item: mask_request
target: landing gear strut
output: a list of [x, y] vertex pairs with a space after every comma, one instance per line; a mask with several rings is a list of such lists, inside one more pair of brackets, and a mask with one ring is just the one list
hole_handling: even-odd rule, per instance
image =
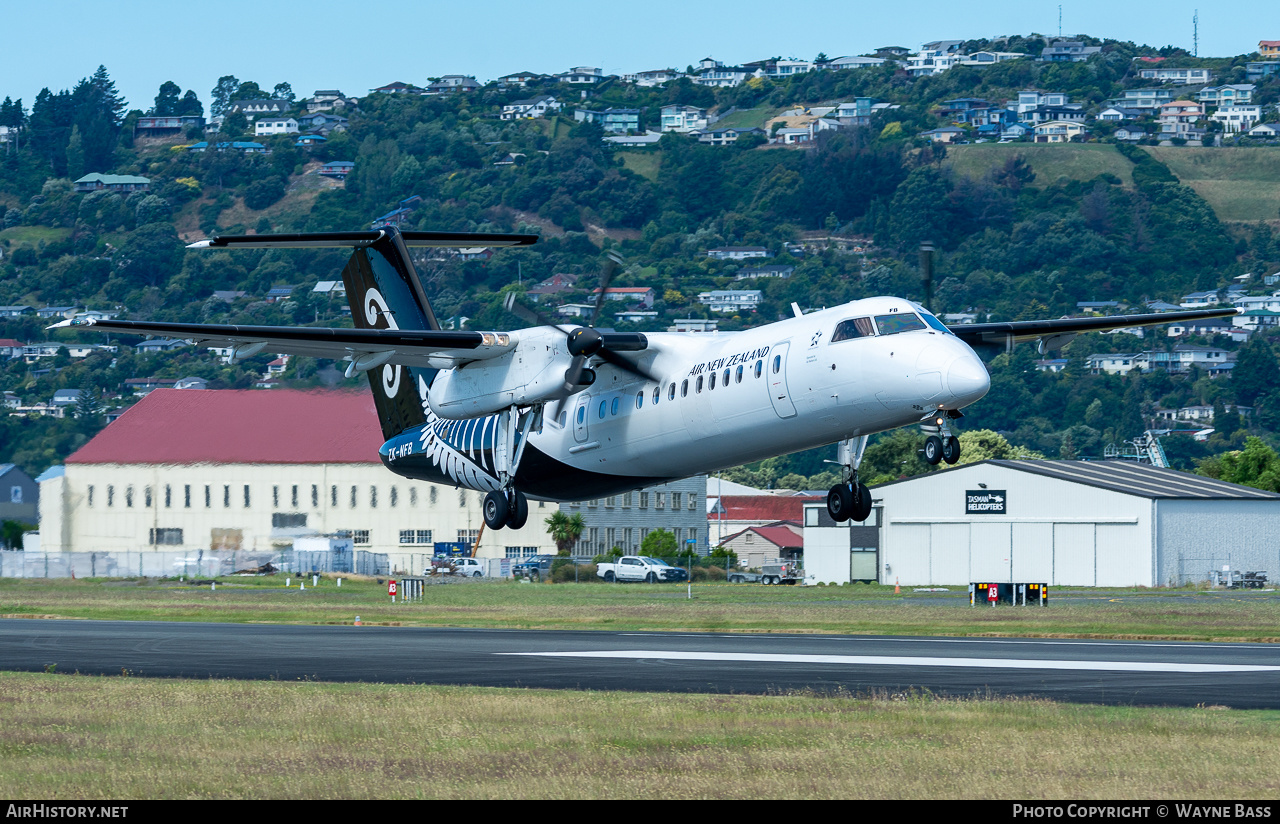
[[961, 457], [961, 447], [958, 440], [952, 432], [949, 424], [950, 420], [961, 416], [958, 410], [937, 410], [920, 423], [921, 430], [929, 434], [924, 443], [923, 454], [926, 462], [933, 466], [943, 462], [953, 466]]
[[838, 442], [838, 462], [841, 466], [842, 481], [830, 489], [827, 498], [828, 513], [835, 522], [840, 523], [850, 520], [861, 522], [868, 518], [872, 509], [871, 491], [857, 479], [857, 470], [860, 463], [866, 446], [867, 436], [859, 436]]
[[539, 405], [523, 412], [515, 407], [502, 411], [499, 416], [494, 453], [497, 477], [502, 484], [502, 489], [489, 492], [484, 498], [483, 515], [487, 527], [496, 530], [506, 526], [516, 529], [522, 528], [528, 520], [528, 502], [526, 496], [514, 488], [514, 479], [530, 431], [537, 422], [539, 426], [543, 408]]

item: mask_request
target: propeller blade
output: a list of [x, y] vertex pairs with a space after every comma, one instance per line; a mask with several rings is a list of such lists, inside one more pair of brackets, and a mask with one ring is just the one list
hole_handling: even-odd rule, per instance
[[520, 302], [515, 292], [509, 292], [504, 299], [503, 305], [505, 309], [531, 325], [540, 326], [550, 326], [559, 328], [559, 324], [555, 320]]
[[615, 352], [606, 348], [602, 348], [595, 355], [621, 369], [649, 381], [655, 382], [659, 382], [659, 379], [641, 367], [637, 365]]
[[597, 298], [591, 321], [588, 325], [594, 327], [599, 319], [606, 296], [609, 285], [617, 269], [622, 262], [621, 256], [615, 250], [611, 250], [605, 254], [607, 259], [600, 278], [600, 292]]

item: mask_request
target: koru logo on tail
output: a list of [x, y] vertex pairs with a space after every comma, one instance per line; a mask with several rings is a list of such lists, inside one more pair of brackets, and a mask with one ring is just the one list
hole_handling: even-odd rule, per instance
[[[364, 302], [365, 318], [371, 328], [385, 328], [393, 330], [398, 330], [394, 315], [385, 299], [376, 288], [370, 288], [366, 293]], [[402, 366], [387, 364], [382, 367], [382, 388], [385, 395], [389, 398], [395, 397], [399, 391]], [[386, 323], [385, 327], [379, 325], [380, 320]]]

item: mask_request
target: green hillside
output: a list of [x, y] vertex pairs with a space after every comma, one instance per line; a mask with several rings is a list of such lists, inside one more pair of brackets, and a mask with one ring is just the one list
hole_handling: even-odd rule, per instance
[[1127, 186], [1133, 186], [1132, 173], [1133, 164], [1120, 154], [1113, 145], [1035, 144], [1014, 143], [1010, 144], [978, 144], [949, 147], [945, 163], [960, 175], [979, 180], [991, 169], [1001, 166], [1011, 157], [1019, 154], [1037, 174], [1032, 185], [1042, 188], [1064, 177], [1070, 180], [1089, 181], [1104, 173], [1115, 175]]
[[1280, 217], [1280, 147], [1218, 148], [1196, 147], [1147, 147], [1147, 151], [1164, 164], [1184, 183], [1190, 186], [1211, 205], [1221, 220], [1240, 221], [1275, 220]]

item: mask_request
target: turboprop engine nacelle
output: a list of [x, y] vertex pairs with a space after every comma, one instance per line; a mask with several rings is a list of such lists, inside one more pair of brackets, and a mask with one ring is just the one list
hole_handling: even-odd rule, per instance
[[553, 328], [537, 328], [519, 331], [518, 343], [513, 350], [499, 357], [475, 362], [438, 373], [428, 392], [428, 402], [433, 412], [441, 418], [455, 420], [467, 419], [498, 412], [513, 406], [526, 406], [565, 398], [582, 388], [565, 386], [565, 373], [572, 359], [564, 332]]

